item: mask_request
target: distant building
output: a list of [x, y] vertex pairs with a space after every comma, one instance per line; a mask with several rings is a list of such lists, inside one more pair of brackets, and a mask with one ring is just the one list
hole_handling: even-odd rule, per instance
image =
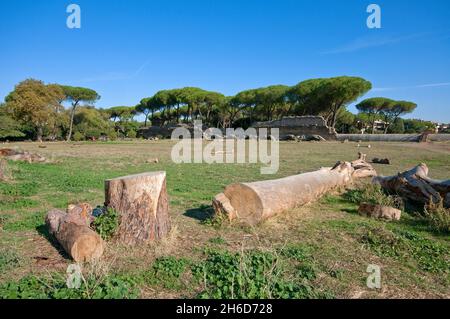
[[450, 124], [438, 123], [436, 123], [436, 133], [440, 133], [447, 132], [450, 130]]
[[320, 136], [326, 140], [336, 140], [337, 135], [335, 130], [327, 126], [327, 124], [324, 118], [320, 116], [294, 116], [290, 117], [283, 117], [282, 119], [278, 120], [254, 123], [252, 126], [255, 128], [279, 128], [280, 139], [290, 135], [297, 136]]

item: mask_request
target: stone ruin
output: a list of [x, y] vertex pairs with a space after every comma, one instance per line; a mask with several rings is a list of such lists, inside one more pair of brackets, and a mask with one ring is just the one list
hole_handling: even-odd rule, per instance
[[[334, 129], [328, 127], [324, 118], [320, 116], [298, 116], [294, 117], [285, 117], [279, 120], [263, 122], [256, 122], [251, 126], [256, 129], [263, 128], [279, 128], [279, 136], [281, 140], [287, 140], [291, 139], [300, 140], [337, 140], [337, 135]], [[153, 126], [142, 129], [138, 132], [138, 136], [148, 139], [161, 138], [170, 138], [173, 131], [177, 128], [182, 127], [188, 129], [193, 137], [194, 133], [194, 127], [192, 124], [181, 123], [177, 124], [171, 124], [163, 126]], [[205, 126], [203, 126], [202, 131], [204, 132], [203, 137], [208, 139], [209, 133], [209, 129]], [[221, 130], [224, 137], [226, 134], [225, 130]]]
[[307, 140], [318, 136], [325, 140], [337, 140], [337, 134], [335, 130], [327, 126], [326, 120], [320, 116], [296, 116], [292, 117], [285, 117], [279, 120], [254, 123], [253, 127], [257, 129], [262, 128], [279, 128], [280, 139], [282, 140], [291, 137], [295, 137], [302, 140]]

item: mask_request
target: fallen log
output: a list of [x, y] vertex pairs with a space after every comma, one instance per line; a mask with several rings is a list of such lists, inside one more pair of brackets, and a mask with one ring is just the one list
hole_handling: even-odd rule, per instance
[[153, 172], [111, 179], [105, 181], [105, 206], [113, 209], [119, 213], [119, 227], [117, 232], [117, 236], [120, 241], [126, 244], [131, 245], [146, 243], [163, 238], [170, 230], [170, 225], [168, 199], [166, 187], [166, 172]]
[[89, 227], [90, 223], [90, 214], [81, 214], [79, 209], [69, 208], [68, 213], [58, 210], [50, 210], [46, 216], [45, 222], [51, 235], [55, 237], [58, 242], [71, 257], [77, 262], [88, 262], [101, 257], [104, 250], [104, 242], [98, 234]]
[[31, 163], [36, 163], [45, 162], [46, 158], [38, 154], [31, 153], [26, 151], [22, 151], [13, 149], [3, 148], [5, 149], [0, 149], [0, 157], [4, 157], [9, 160], [16, 161], [23, 161]]
[[376, 173], [372, 166], [364, 161], [365, 155], [360, 153], [360, 158], [352, 163], [346, 162], [338, 162], [333, 168], [323, 168], [317, 171], [288, 177], [280, 179], [248, 183], [244, 183], [232, 184], [225, 188], [224, 192], [217, 195], [213, 200], [213, 208], [217, 214], [225, 214], [230, 220], [237, 219], [249, 225], [255, 225], [266, 219], [290, 209], [307, 204], [316, 200], [323, 195], [336, 188], [348, 185], [355, 179], [370, 176], [375, 176]]
[[426, 164], [423, 163], [410, 170], [397, 174], [399, 175], [384, 177], [386, 176], [378, 176], [373, 179], [373, 183], [378, 184], [385, 190], [390, 193], [396, 194], [407, 200], [420, 204], [425, 205], [429, 204], [431, 201], [436, 204], [443, 201], [445, 207], [450, 207], [450, 180], [443, 181], [439, 180], [435, 180], [428, 177], [429, 170]]
[[372, 161], [372, 163], [378, 164], [389, 165], [391, 164], [389, 159], [387, 158], [373, 158]]

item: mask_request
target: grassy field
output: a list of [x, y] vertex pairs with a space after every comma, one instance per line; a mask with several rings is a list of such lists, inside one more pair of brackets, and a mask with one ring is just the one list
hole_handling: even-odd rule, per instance
[[[425, 220], [413, 212], [403, 213], [401, 221], [389, 223], [360, 217], [357, 213], [357, 204], [350, 202], [344, 192], [329, 195], [316, 203], [287, 212], [253, 228], [211, 220], [211, 198], [230, 183], [268, 179], [306, 172], [333, 165], [339, 160], [354, 160], [359, 150], [355, 143], [309, 143], [281, 142], [280, 147], [280, 170], [276, 176], [260, 176], [260, 165], [228, 164], [174, 164], [170, 159], [171, 141], [137, 141], [133, 142], [85, 143], [48, 143], [45, 149], [33, 143], [8, 144], [46, 156], [52, 162], [47, 164], [8, 163], [13, 181], [0, 184], [0, 297], [23, 298], [112, 298], [129, 297], [152, 298], [260, 298], [401, 298], [450, 297], [450, 240], [448, 236], [433, 232]], [[104, 204], [104, 179], [155, 170], [166, 170], [173, 228], [169, 238], [144, 248], [130, 249], [109, 241], [104, 260], [84, 268], [86, 281], [79, 291], [65, 289], [65, 271], [71, 261], [49, 237], [43, 224], [46, 212], [52, 208], [65, 209], [69, 203], [88, 202], [95, 206]], [[423, 144], [409, 143], [372, 143], [372, 149], [362, 149], [369, 157], [391, 158], [390, 166], [375, 165], [380, 174], [391, 175], [423, 162], [429, 166], [432, 178], [450, 179], [450, 143]], [[366, 285], [368, 264], [380, 265], [382, 270], [382, 289], [369, 289]], [[152, 158], [159, 158], [159, 163], [147, 163]]]

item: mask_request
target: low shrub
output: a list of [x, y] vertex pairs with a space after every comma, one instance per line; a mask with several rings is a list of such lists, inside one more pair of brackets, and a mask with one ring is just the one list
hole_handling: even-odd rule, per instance
[[[315, 278], [315, 271], [310, 268], [308, 269], [301, 267], [290, 269], [288, 262], [275, 252], [267, 252], [256, 250], [246, 251], [239, 253], [235, 253], [226, 251], [206, 250], [207, 257], [204, 261], [194, 265], [192, 268], [193, 276], [203, 285], [204, 289], [198, 296], [200, 298], [208, 298], [227, 299], [231, 298], [244, 299], [280, 298], [285, 299], [332, 298], [331, 294], [319, 292], [306, 280]], [[291, 275], [298, 275], [294, 280]]]
[[436, 204], [431, 202], [425, 207], [424, 212], [425, 217], [432, 229], [438, 232], [446, 233], [450, 233], [450, 208], [445, 208], [442, 200]]
[[119, 214], [113, 209], [108, 208], [105, 212], [95, 219], [93, 223], [93, 227], [104, 240], [108, 240], [112, 238], [115, 234], [118, 228], [119, 224]]
[[343, 196], [344, 199], [348, 201], [356, 204], [367, 203], [376, 205], [380, 205], [394, 207], [402, 210], [404, 207], [403, 200], [399, 197], [386, 194], [380, 185], [374, 184], [366, 184], [363, 188], [351, 190], [348, 190]]

